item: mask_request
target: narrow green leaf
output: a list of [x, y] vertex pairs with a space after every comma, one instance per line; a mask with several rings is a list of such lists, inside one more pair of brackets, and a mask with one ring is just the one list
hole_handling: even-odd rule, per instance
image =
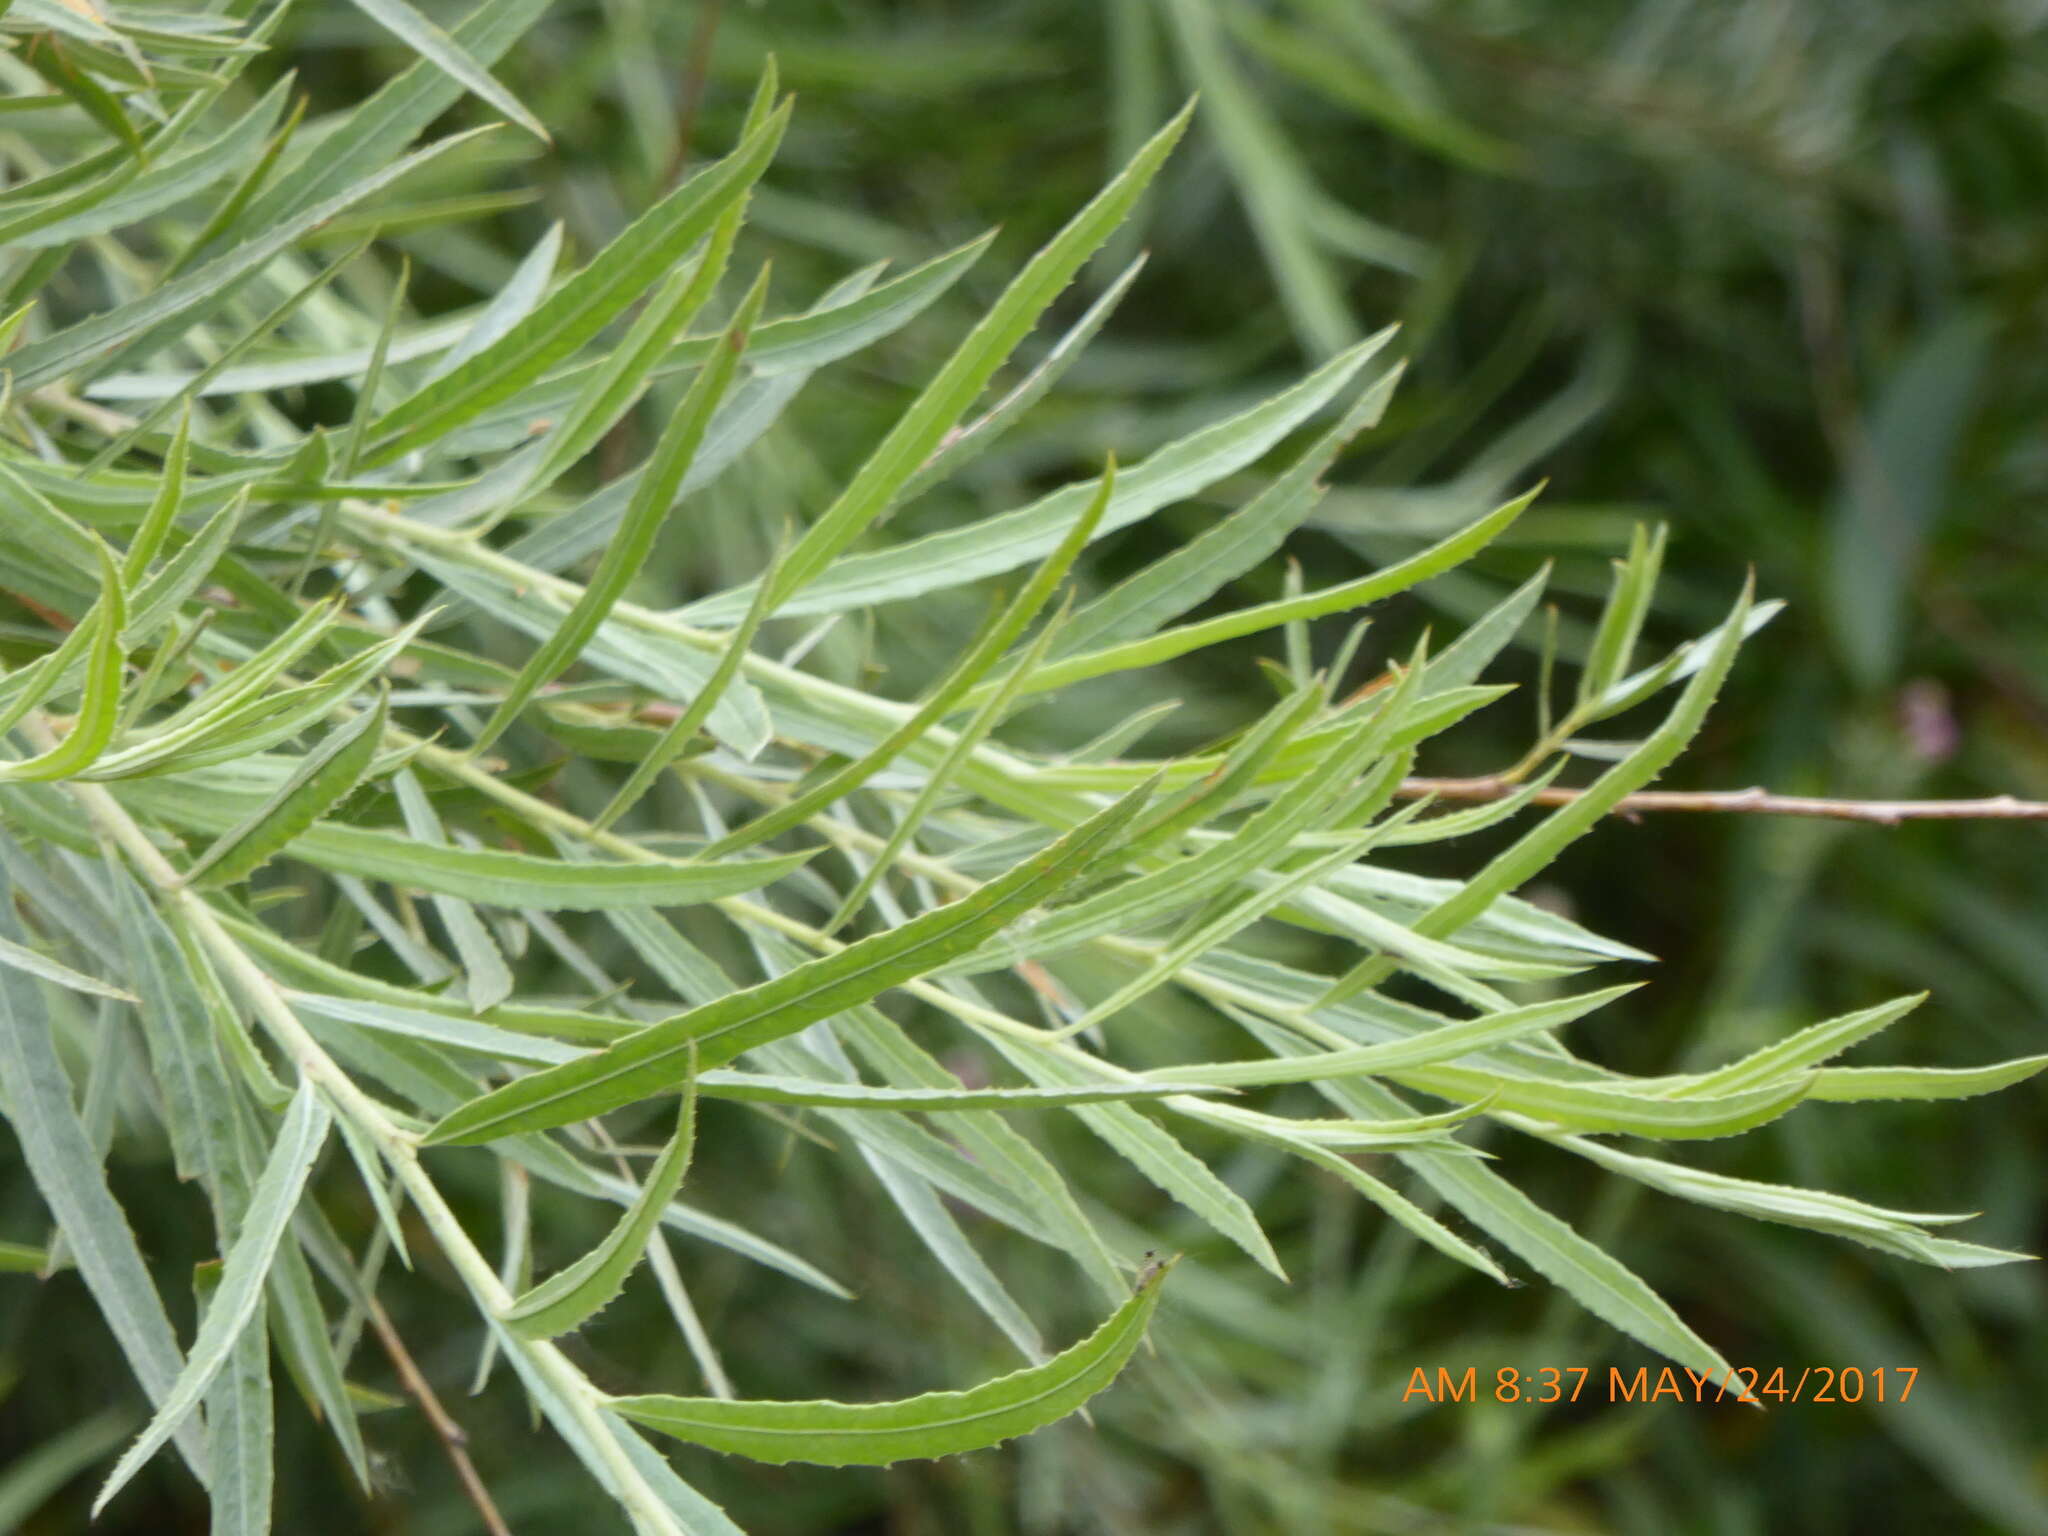
[[805, 964], [765, 983], [722, 997], [644, 1030], [592, 1056], [517, 1080], [452, 1112], [429, 1132], [429, 1141], [469, 1144], [589, 1118], [677, 1084], [691, 1060], [706, 1068], [724, 1065], [753, 1045], [779, 1039], [929, 971], [1049, 896], [1111, 847], [1150, 794], [1149, 786], [1126, 796], [1026, 863], [969, 896]]
[[[35, 982], [12, 968], [0, 968], [0, 1086], [4, 1086], [10, 1124], [33, 1182], [54, 1217], [86, 1285], [139, 1382], [153, 1402], [166, 1402], [179, 1375], [183, 1356], [125, 1215], [108, 1190], [101, 1158], [74, 1104], [72, 1086], [58, 1056], [45, 1001]], [[181, 1428], [177, 1444], [186, 1461], [202, 1478], [209, 1463], [205, 1439], [197, 1423]], [[0, 902], [0, 930], [17, 932], [9, 901]]]
[[762, 622], [768, 617], [768, 599], [772, 585], [765, 579], [756, 588], [755, 600], [739, 626], [728, 635], [715, 669], [678, 716], [637, 761], [624, 782], [592, 823], [599, 830], [607, 829], [640, 799], [659, 775], [683, 754], [710, 717], [739, 673]]
[[137, 530], [124, 557], [121, 574], [125, 585], [134, 587], [141, 582], [168, 535], [182, 506], [189, 453], [190, 414], [189, 407], [181, 418], [162, 462], [160, 485], [143, 522]]
[[[1286, 537], [1313, 509], [1317, 495], [1316, 483], [1352, 439], [1378, 422], [1401, 374], [1398, 365], [1373, 382], [1331, 428], [1243, 508], [1080, 609], [1059, 644], [1061, 656], [1149, 634], [1167, 620], [1194, 607], [1278, 549]], [[1368, 359], [1394, 335], [1390, 327], [1358, 349]]]
[[1430, 661], [1424, 687], [1427, 694], [1473, 684], [1521, 630], [1541, 596], [1551, 574], [1549, 564], [1475, 622], [1467, 626], [1457, 640]]
[[961, 1392], [939, 1392], [897, 1402], [853, 1405], [830, 1402], [767, 1402], [651, 1396], [613, 1398], [609, 1406], [627, 1418], [693, 1444], [773, 1464], [876, 1465], [955, 1454], [988, 1447], [1032, 1431], [1074, 1412], [1113, 1381], [1143, 1338], [1170, 1262], [1142, 1279], [1134, 1295], [1091, 1336], [1046, 1362]]
[[993, 445], [1010, 426], [1050, 391], [1081, 354], [1121, 302], [1145, 264], [1146, 258], [1142, 253], [1109, 282], [1089, 308], [1018, 384], [977, 419], [955, 429], [896, 493], [898, 502], [908, 503], [926, 489], [953, 474]]
[[336, 197], [299, 214], [187, 276], [153, 288], [140, 297], [19, 349], [11, 358], [17, 388], [33, 388], [61, 379], [126, 347], [146, 351], [171, 340], [229, 297], [243, 279], [258, 271], [304, 235], [341, 212], [436, 159], [474, 135], [448, 137], [367, 176]]
[[1687, 1081], [1680, 1094], [1713, 1094], [1760, 1086], [1818, 1065], [1861, 1041], [1870, 1038], [1921, 1005], [1929, 995], [1923, 992], [1810, 1025], [1729, 1065]]
[[[1071, 1113], [1099, 1139], [1149, 1181], [1253, 1259], [1267, 1272], [1285, 1283], [1287, 1276], [1249, 1201], [1218, 1176], [1165, 1127], [1128, 1104], [1077, 1105]], [[1080, 1085], [1095, 1074], [1073, 1061], [993, 1033], [985, 1038], [1022, 1074], [1038, 1085]], [[954, 980], [948, 986], [964, 990], [970, 984]]]
[[1125, 219], [1185, 129], [1192, 103], [1138, 152], [1129, 165], [1032, 258], [826, 510], [776, 570], [770, 605], [778, 610], [822, 572], [896, 500], [906, 482], [943, 441], [992, 376], [1080, 268]]
[[647, 1177], [639, 1195], [604, 1239], [582, 1258], [520, 1296], [501, 1316], [515, 1331], [526, 1338], [550, 1338], [579, 1327], [616, 1298], [655, 1235], [662, 1212], [682, 1186], [694, 1151], [696, 1086], [694, 1073], [685, 1077], [675, 1133]]
[[696, 175], [651, 208], [505, 336], [414, 394], [374, 423], [374, 444], [365, 461], [375, 467], [442, 438], [454, 427], [513, 394], [591, 340], [628, 305], [644, 295], [650, 283], [708, 233], [733, 202], [743, 196], [771, 161], [789, 117], [787, 102], [724, 159]]
[[1158, 664], [1223, 641], [1261, 632], [1295, 620], [1356, 609], [1406, 590], [1465, 561], [1506, 529], [1540, 492], [1541, 486], [1500, 506], [1428, 549], [1375, 573], [1314, 592], [1244, 608], [1053, 663], [1030, 682], [1029, 692], [1050, 692], [1095, 677]]
[[78, 972], [36, 951], [0, 936], [0, 965], [23, 972], [79, 993], [132, 1003], [137, 1001], [133, 994]]
[[141, 134], [117, 98], [74, 60], [74, 52], [90, 58], [89, 53], [46, 33], [31, 39], [28, 46], [18, 51], [18, 58], [124, 144], [138, 161], [147, 158]]
[[[505, 1000], [515, 985], [510, 968], [478, 913], [466, 900], [438, 892], [430, 898], [458, 953], [470, 1005], [481, 1012]], [[447, 848], [450, 841], [427, 795], [409, 769], [395, 775], [393, 781], [408, 835], [423, 847]]]
[[1660, 523], [1652, 536], [1638, 523], [1632, 532], [1630, 551], [1626, 559], [1617, 563], [1611, 592], [1580, 675], [1578, 702], [1581, 709], [1601, 698], [1628, 672], [1662, 566], [1669, 526]]
[[[777, 603], [777, 613], [785, 617], [839, 613], [906, 599], [1028, 565], [1056, 547], [1098, 488], [1093, 479], [1064, 487], [1023, 508], [908, 541], [899, 546], [837, 559], [801, 591]], [[1385, 343], [1375, 338], [1333, 359], [1295, 384], [1244, 411], [1169, 443], [1119, 475], [1119, 488], [1098, 529], [1101, 534], [1124, 528], [1253, 464], [1332, 400]], [[753, 594], [742, 586], [683, 607], [678, 616], [690, 623], [731, 624], [743, 613]]]
[[309, 1083], [301, 1083], [256, 1186], [242, 1225], [225, 1256], [220, 1288], [199, 1329], [189, 1357], [143, 1433], [120, 1460], [94, 1500], [95, 1516], [195, 1410], [233, 1351], [236, 1341], [258, 1312], [266, 1280], [300, 1194], [325, 1139], [331, 1116]]
[[[923, 741], [934, 727], [964, 699], [1039, 612], [1097, 528], [1114, 488], [1115, 470], [1113, 459], [1106, 467], [1096, 496], [1082, 511], [1067, 535], [1007, 606], [933, 686], [916, 711], [900, 723], [879, 745], [778, 807], [754, 819], [738, 831], [713, 842], [706, 850], [708, 856], [747, 846], [797, 826], [863, 784], [913, 744]], [[778, 571], [795, 555], [794, 551], [777, 564]], [[774, 584], [768, 587], [772, 603]]]
[[1873, 1100], [1926, 1100], [1971, 1097], [1998, 1091], [2029, 1079], [2048, 1067], [2048, 1055], [2037, 1055], [1979, 1067], [1954, 1069], [1891, 1067], [1853, 1068], [1825, 1067], [1814, 1074], [1807, 1087], [1807, 1098], [1832, 1102], [1861, 1102]]
[[296, 764], [290, 776], [254, 813], [214, 842], [186, 873], [187, 883], [225, 884], [240, 880], [281, 851], [349, 795], [362, 782], [381, 745], [387, 713], [387, 696], [381, 694], [375, 707], [358, 713], [354, 719], [332, 732]]
[[883, 848], [877, 853], [827, 921], [822, 931], [835, 932], [857, 912], [913, 839], [933, 806], [952, 789], [954, 776], [1012, 706], [1024, 678], [1041, 663], [1061, 628], [1064, 613], [1056, 615], [1010, 666], [1002, 682], [960, 730], [895, 823]]
[[236, 121], [210, 141], [136, 175], [102, 178], [70, 192], [24, 204], [10, 200], [0, 218], [0, 243], [12, 249], [31, 250], [73, 244], [140, 221], [196, 194], [256, 157], [282, 109], [290, 84], [287, 76]]
[[552, 138], [534, 115], [454, 38], [404, 0], [352, 0], [358, 8], [426, 60], [546, 144]]
[[1179, 1094], [1202, 1095], [1230, 1091], [1207, 1082], [1146, 1080], [1065, 1087], [1029, 1087], [970, 1089], [885, 1088], [729, 1070], [704, 1073], [697, 1086], [704, 1097], [795, 1106], [924, 1113], [978, 1111], [1017, 1112], [1077, 1105], [1151, 1100]]
[[[399, 269], [386, 302], [384, 316], [365, 369], [356, 387], [356, 403], [336, 457], [335, 479], [347, 480], [353, 477], [360, 459], [366, 430], [376, 411], [376, 400], [387, 364], [390, 346], [404, 308], [411, 277], [410, 257], [401, 256]], [[289, 589], [295, 597], [325, 541], [334, 511], [333, 506], [323, 509], [321, 524], [311, 540], [300, 576]]]
[[85, 673], [80, 708], [64, 740], [38, 756], [24, 761], [0, 764], [0, 783], [48, 782], [77, 776], [97, 762], [112, 738], [121, 714], [121, 687], [126, 658], [121, 633], [126, 623], [126, 599], [120, 574], [106, 545], [96, 542], [103, 593], [90, 618], [95, 628], [85, 658]]
[[508, 281], [494, 295], [450, 349], [427, 374], [429, 382], [442, 377], [503, 338], [528, 318], [543, 297], [558, 265], [566, 227], [557, 220], [522, 258]]
[[[205, 1413], [210, 1432], [211, 1477], [208, 1489], [210, 1514], [209, 1536], [269, 1536], [277, 1461], [265, 1300], [259, 1293], [253, 1313], [234, 1342], [227, 1363], [205, 1396]], [[223, 1266], [217, 1260], [200, 1266], [194, 1287], [200, 1292], [202, 1324], [218, 1289]]]
[[[714, 292], [724, 273], [731, 242], [719, 238], [735, 222], [728, 216], [719, 226], [694, 264], [676, 270], [643, 306], [621, 343], [602, 359], [566, 411], [548, 431], [538, 461], [504, 500], [507, 506], [553, 484], [571, 466], [597, 445], [651, 385], [655, 363]], [[638, 499], [637, 494], [624, 522], [630, 526]], [[722, 360], [714, 355], [706, 363], [716, 367]]]
[[735, 313], [722, 345], [700, 374], [658, 442], [621, 525], [580, 598], [546, 643], [531, 657], [470, 748], [474, 754], [486, 750], [540, 689], [577, 658], [628, 586], [639, 575], [716, 408], [737, 371], [749, 333], [765, 303], [769, 274], [765, 267]]
[[1155, 1082], [1185, 1081], [1243, 1086], [1317, 1081], [1384, 1072], [1458, 1058], [1486, 1047], [1559, 1028], [1636, 989], [1632, 986], [1619, 986], [1587, 994], [1491, 1013], [1420, 1034], [1411, 1039], [1343, 1050], [1238, 1062], [1219, 1062], [1155, 1069], [1147, 1075]]

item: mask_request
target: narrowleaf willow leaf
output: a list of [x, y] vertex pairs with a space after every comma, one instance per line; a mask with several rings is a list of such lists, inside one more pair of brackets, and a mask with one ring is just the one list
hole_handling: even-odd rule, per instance
[[714, 861], [656, 859], [642, 862], [573, 863], [496, 850], [428, 845], [388, 830], [328, 822], [315, 825], [283, 846], [282, 854], [336, 872], [382, 881], [483, 904], [530, 907], [548, 911], [588, 911], [620, 907], [688, 904], [751, 890], [787, 877], [811, 858], [809, 853]]
[[797, 1462], [829, 1466], [876, 1465], [965, 1453], [1029, 1433], [1074, 1412], [1113, 1381], [1143, 1338], [1172, 1260], [1143, 1276], [1136, 1291], [1094, 1334], [1044, 1363], [963, 1391], [934, 1393], [897, 1402], [855, 1405], [832, 1402], [733, 1401], [659, 1396], [613, 1397], [611, 1407], [625, 1417], [684, 1441], [775, 1465]]
[[696, 175], [648, 211], [513, 330], [393, 408], [374, 423], [367, 465], [378, 466], [440, 435], [510, 395], [592, 339], [605, 324], [645, 292], [648, 282], [701, 239], [769, 164], [787, 124], [789, 108], [786, 102], [725, 159]]
[[693, 1071], [684, 1083], [676, 1131], [648, 1175], [639, 1195], [604, 1239], [582, 1258], [520, 1296], [503, 1314], [504, 1321], [527, 1338], [547, 1338], [578, 1328], [614, 1299], [656, 1235], [661, 1214], [683, 1184], [695, 1147], [697, 1082]]
[[96, 1515], [198, 1406], [208, 1387], [229, 1361], [236, 1342], [262, 1302], [264, 1285], [310, 1169], [323, 1144], [331, 1118], [311, 1084], [300, 1084], [261, 1176], [252, 1192], [244, 1223], [225, 1255], [220, 1284], [183, 1367], [145, 1430], [118, 1462], [95, 1498]]
[[387, 699], [381, 695], [377, 704], [331, 734], [295, 767], [290, 777], [250, 818], [217, 840], [186, 873], [188, 882], [228, 883], [244, 877], [297, 838], [361, 783], [380, 747], [387, 714]]
[[1053, 894], [1111, 848], [1149, 798], [1150, 787], [1140, 787], [1098, 814], [1037, 856], [967, 897], [827, 955], [756, 987], [737, 992], [642, 1031], [593, 1056], [520, 1079], [449, 1114], [429, 1132], [428, 1141], [469, 1144], [564, 1124], [607, 1112], [681, 1082], [689, 1063], [720, 1067], [754, 1045], [782, 1038], [907, 980], [924, 975]]
[[[473, 750], [484, 751], [541, 688], [577, 657], [645, 561], [707, 429], [740, 364], [749, 334], [765, 302], [769, 273], [764, 269], [736, 312], [721, 344], [707, 363], [657, 445], [616, 535], [579, 601], [522, 670], [504, 699], [477, 735]], [[656, 311], [664, 313], [689, 299], [686, 292]]]

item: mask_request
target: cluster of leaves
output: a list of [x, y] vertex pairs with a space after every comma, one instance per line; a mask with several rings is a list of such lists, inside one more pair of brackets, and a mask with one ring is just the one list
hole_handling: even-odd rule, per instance
[[[1637, 1076], [1577, 1056], [1557, 1033], [1626, 989], [1566, 987], [1591, 966], [1647, 958], [1513, 894], [1687, 745], [1768, 606], [1743, 596], [1707, 630], [1638, 666], [1664, 541], [1637, 535], [1583, 641], [1578, 686], [1513, 772], [1532, 791], [1577, 756], [1607, 765], [1571, 806], [1536, 816], [1527, 794], [1447, 812], [1403, 788], [1423, 748], [1507, 692], [1480, 681], [1542, 601], [1541, 575], [1484, 604], [1453, 645], [1384, 654], [1377, 685], [1346, 692], [1363, 624], [1317, 669], [1308, 628], [1439, 579], [1515, 527], [1531, 497], [1449, 517], [1434, 539], [1368, 572], [1244, 605], [1212, 602], [1327, 507], [1321, 477], [1395, 397], [1387, 334], [1350, 342], [1261, 400], [1208, 413], [1117, 468], [894, 544], [866, 537], [890, 513], [955, 483], [1060, 381], [1136, 280], [1127, 263], [1033, 359], [1022, 349], [1093, 257], [1113, 244], [1187, 123], [1174, 118], [1014, 274], [842, 474], [815, 468], [797, 499], [821, 508], [754, 573], [669, 607], [629, 600], [654, 557], [740, 476], [773, 476], [812, 377], [885, 343], [964, 283], [985, 237], [896, 274], [864, 266], [788, 313], [731, 268], [791, 115], [768, 72], [732, 145], [566, 272], [559, 227], [537, 238], [477, 307], [423, 318], [392, 239], [418, 224], [490, 217], [496, 134], [417, 139], [470, 91], [530, 128], [540, 121], [486, 73], [544, 10], [537, 0], [491, 0], [446, 33], [394, 0], [363, 8], [421, 57], [366, 100], [315, 123], [242, 82], [278, 22], [15, 1], [0, 66], [29, 88], [10, 147], [29, 174], [0, 199], [8, 246], [0, 584], [13, 603], [0, 705], [14, 755], [1, 766], [3, 1109], [56, 1235], [11, 1255], [23, 1268], [76, 1268], [154, 1409], [99, 1498], [174, 1444], [229, 1532], [267, 1529], [273, 1497], [272, 1348], [361, 1482], [370, 1480], [351, 1357], [390, 1256], [435, 1247], [472, 1305], [483, 1380], [498, 1358], [638, 1530], [735, 1530], [632, 1426], [755, 1461], [867, 1466], [993, 1445], [1074, 1411], [1130, 1362], [1161, 1295], [1163, 1231], [1199, 1257], [1164, 1293], [1197, 1314], [1242, 1313], [1244, 1289], [1189, 1274], [1224, 1251], [1281, 1274], [1267, 1225], [1218, 1157], [1316, 1170], [1412, 1241], [1499, 1282], [1534, 1273], [1621, 1333], [1703, 1374], [1729, 1363], [1634, 1272], [1526, 1195], [1479, 1146], [1490, 1126], [1670, 1196], [1954, 1269], [2016, 1257], [1930, 1231], [1946, 1221], [1617, 1147], [1735, 1136], [1812, 1101], [1961, 1097], [2013, 1083], [2040, 1059], [1963, 1070], [1828, 1065], [1907, 1011], [1910, 999], [1805, 1026], [1711, 1070]], [[759, 1183], [747, 1117], [848, 1152], [1014, 1358], [979, 1387], [875, 1404], [740, 1399], [690, 1297], [698, 1253], [721, 1248], [831, 1297], [845, 1288], [808, 1255], [676, 1198], [695, 1164]], [[171, 1167], [203, 1192], [216, 1242], [196, 1274], [189, 1346], [107, 1180], [108, 1145], [134, 1126], [161, 1126]], [[1256, 637], [1278, 638], [1277, 701], [1187, 752], [1138, 753], [1169, 707], [1133, 708], [1134, 674]], [[606, 1391], [559, 1339], [608, 1306], [647, 1262], [706, 1395]], [[990, 576], [1020, 577], [916, 697], [886, 698], [846, 634], [889, 604], [961, 605]], [[1057, 1353], [984, 1247], [1015, 1235], [1085, 1276], [1100, 1326]], [[1243, 486], [1232, 514], [1119, 580], [1076, 577], [1089, 545], [1201, 495]], [[584, 1256], [534, 1284], [528, 1180], [625, 1210]], [[486, 1145], [504, 1190], [503, 1252], [487, 1260], [442, 1189], [467, 1166], [436, 1145]], [[111, 1448], [103, 1422], [58, 1445], [9, 1491], [20, 1503]], [[1461, 879], [1405, 873], [1397, 854], [1492, 832], [1499, 846]], [[1066, 689], [1117, 698], [1118, 722], [1090, 740], [1048, 724], [1042, 704]], [[1116, 1207], [1127, 1170], [1184, 1213], [1148, 1226]], [[630, 1139], [670, 1094], [681, 1113], [641, 1177]], [[1662, 718], [1605, 742], [1584, 733], [1655, 706]], [[659, 424], [638, 463], [611, 462], [640, 419]], [[698, 1156], [697, 1117], [719, 1100], [736, 1107]]]

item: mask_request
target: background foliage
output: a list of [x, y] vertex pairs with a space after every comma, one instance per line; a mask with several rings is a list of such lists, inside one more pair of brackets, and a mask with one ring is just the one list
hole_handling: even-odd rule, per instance
[[[457, 311], [500, 288], [552, 219], [590, 252], [702, 155], [733, 144], [765, 52], [801, 100], [733, 268], [773, 255], [778, 292], [810, 294], [870, 259], [912, 265], [1003, 221], [996, 253], [889, 344], [819, 376], [787, 423], [654, 552], [646, 577], [679, 602], [755, 574], [793, 513], [812, 514], [1017, 266], [1193, 88], [1202, 116], [1098, 282], [1144, 245], [1148, 266], [1100, 338], [1010, 436], [890, 527], [907, 536], [1020, 502], [1269, 393], [1386, 320], [1401, 319], [1410, 375], [1290, 553], [1312, 589], [1411, 551], [1544, 474], [1551, 490], [1506, 541], [1376, 618], [1378, 655], [1475, 617], [1551, 558], [1563, 654], [1583, 651], [1610, 562], [1642, 518], [1671, 524], [1653, 650], [1710, 626], [1746, 566], [1789, 608], [1745, 657], [1675, 783], [1855, 795], [2048, 793], [2043, 491], [2043, 17], [2021, 4], [1638, 3], [1355, 6], [1332, 0], [684, 7], [556, 4], [496, 71], [555, 141], [499, 131], [403, 189], [420, 222], [380, 247], [410, 256], [417, 312]], [[1517, 1143], [1517, 1180], [1628, 1261], [1734, 1361], [1923, 1365], [1912, 1404], [1775, 1411], [1403, 1407], [1409, 1366], [1635, 1362], [1642, 1354], [1538, 1285], [1510, 1294], [1434, 1255], [1340, 1188], [1278, 1163], [1228, 1167], [1277, 1237], [1294, 1287], [1218, 1266], [1219, 1294], [1168, 1334], [1200, 1376], [1165, 1373], [1005, 1455], [847, 1476], [691, 1459], [687, 1468], [751, 1530], [1189, 1529], [2048, 1530], [2040, 1449], [2048, 1359], [2040, 1282], [2023, 1267], [1944, 1275], [1627, 1191]], [[1547, 874], [1545, 895], [1594, 929], [1662, 956], [1656, 987], [1580, 1026], [1587, 1055], [1641, 1073], [1696, 1069], [1823, 1016], [1926, 986], [1937, 997], [1887, 1037], [1891, 1059], [1954, 1066], [2033, 1051], [2048, 1004], [2040, 834], [2006, 828], [1673, 819], [1602, 827]], [[692, 1183], [708, 1209], [743, 1210], [862, 1294], [841, 1313], [758, 1266], [711, 1258], [694, 1295], [732, 1373], [765, 1396], [901, 1391], [978, 1374], [987, 1325], [948, 1301], [875, 1186], [790, 1142], [775, 1191]], [[1961, 1106], [1815, 1106], [1703, 1157], [1722, 1171], [1815, 1184], [1910, 1209], [1983, 1210], [1974, 1239], [2037, 1251], [2043, 1241], [2041, 1088]], [[473, 1518], [436, 1447], [392, 1416], [367, 1420], [387, 1494], [364, 1507], [322, 1430], [287, 1406], [280, 1529], [462, 1531]], [[37, 1447], [92, 1413], [120, 1365], [82, 1292], [56, 1287], [8, 1313], [6, 1442]], [[480, 1466], [515, 1526], [573, 1529], [589, 1493], [503, 1378], [461, 1412]], [[410, 55], [350, 6], [305, 4], [285, 17], [257, 82], [293, 66], [313, 125], [390, 76]], [[951, 593], [828, 632], [814, 666], [907, 697], [955, 655], [979, 608]], [[1256, 642], [1191, 659], [1171, 680], [1184, 705], [1155, 741], [1190, 749], [1270, 705]], [[453, 1287], [393, 1287], [394, 1320], [454, 1402], [475, 1355]], [[632, 1290], [586, 1347], [598, 1368], [691, 1369], [659, 1296]], [[1533, 717], [1510, 701], [1447, 740], [1434, 772], [1484, 772], [1520, 755]], [[1097, 582], [1137, 569], [1214, 519], [1197, 503], [1104, 542], [1089, 557]], [[188, 1202], [123, 1200], [168, 1273], [210, 1252]], [[106, 1520], [138, 1531], [203, 1517], [168, 1458]], [[1070, 741], [1129, 712], [1129, 695], [1098, 684], [1012, 734]], [[1002, 1269], [1021, 1296], [1069, 1287], [1054, 1255], [1008, 1243]], [[643, 458], [662, 418], [649, 410], [606, 440], [600, 477]], [[347, 426], [352, 397], [322, 384], [294, 402], [295, 420]], [[382, 309], [395, 262], [336, 279], [364, 310]], [[1283, 591], [1279, 560], [1238, 584], [1244, 601]], [[40, 1218], [17, 1180], [7, 1236]], [[35, 1518], [72, 1529], [89, 1490]], [[1505, 676], [1534, 679], [1534, 624]], [[837, 1237], [796, 1213], [841, 1212]], [[1469, 871], [1462, 844], [1428, 871]]]

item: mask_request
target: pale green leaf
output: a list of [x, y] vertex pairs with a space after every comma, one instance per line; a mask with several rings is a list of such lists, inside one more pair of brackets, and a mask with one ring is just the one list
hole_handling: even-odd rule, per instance
[[1167, 1265], [1143, 1278], [1135, 1294], [1092, 1335], [1048, 1361], [962, 1392], [942, 1392], [890, 1403], [772, 1402], [649, 1396], [612, 1398], [611, 1407], [627, 1418], [693, 1444], [773, 1464], [876, 1465], [955, 1454], [991, 1446], [1032, 1431], [1075, 1411], [1113, 1381], [1142, 1339], [1156, 1305]]
[[725, 996], [646, 1029], [591, 1057], [528, 1076], [467, 1104], [434, 1126], [430, 1140], [471, 1143], [588, 1118], [680, 1083], [687, 1063], [720, 1067], [753, 1045], [779, 1039], [929, 971], [1057, 890], [1111, 847], [1150, 793], [1142, 788], [1100, 813], [1037, 858], [945, 907], [821, 957], [768, 982]]
[[146, 1429], [116, 1465], [94, 1501], [97, 1514], [195, 1410], [232, 1353], [237, 1340], [258, 1313], [268, 1275], [305, 1182], [325, 1140], [331, 1116], [310, 1084], [301, 1084], [255, 1187], [242, 1226], [225, 1254], [220, 1287], [203, 1320], [189, 1356]]

